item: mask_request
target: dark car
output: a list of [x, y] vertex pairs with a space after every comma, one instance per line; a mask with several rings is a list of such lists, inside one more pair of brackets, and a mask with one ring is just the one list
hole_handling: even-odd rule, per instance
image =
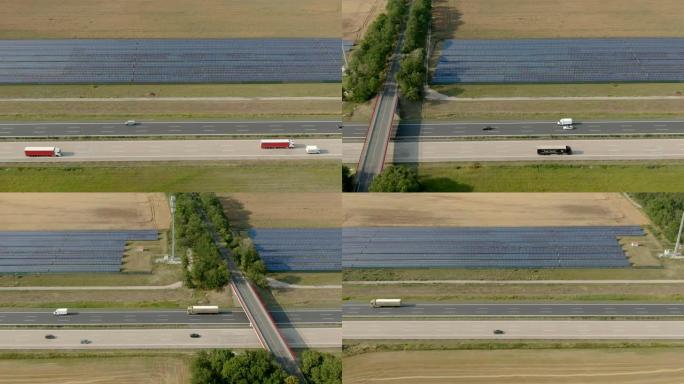
[[495, 329], [493, 333], [499, 335], [504, 334], [506, 333], [502, 330], [498, 329], [496, 331]]
[[81, 339], [80, 343], [83, 344], [90, 344], [93, 342], [88, 339]]
[[485, 131], [491, 131], [496, 129], [495, 127], [487, 126], [482, 129]]
[[193, 338], [200, 338], [201, 336], [202, 335], [195, 333], [190, 334], [190, 337]]
[[56, 336], [51, 334], [47, 334], [46, 336], [45, 334], [45, 339], [56, 339]]

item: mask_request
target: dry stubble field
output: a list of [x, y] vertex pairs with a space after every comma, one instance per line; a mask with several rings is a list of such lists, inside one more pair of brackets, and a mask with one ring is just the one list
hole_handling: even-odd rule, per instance
[[436, 32], [445, 38], [457, 38], [492, 39], [576, 37], [647, 37], [684, 36], [684, 24], [680, 21], [684, 6], [680, 0], [660, 0], [656, 1], [642, 0], [574, 0], [570, 1], [558, 0], [515, 0], [436, 0], [434, 3]]
[[672, 384], [681, 382], [681, 376], [684, 371], [680, 363], [682, 350], [674, 348], [670, 349], [653, 348], [649, 349], [511, 350], [470, 350], [436, 351], [385, 352], [364, 354], [343, 358], [343, 383], [389, 383], [404, 384], [415, 383], [436, 384], [440, 383], [459, 384], [500, 384], [507, 383], [552, 384]]
[[68, 0], [57, 2], [50, 0], [17, 1], [11, 0], [0, 0], [0, 7], [6, 15], [0, 25], [0, 39], [42, 38], [215, 38], [300, 37], [340, 37], [340, 2], [333, 0], [300, 0], [278, 1], [262, 0], [240, 1], [206, 0], [199, 2], [191, 0], [120, 0], [116, 1], [100, 0]]
[[618, 193], [482, 193], [460, 194], [424, 193], [420, 194], [373, 194], [369, 195], [343, 194], [344, 226], [348, 227], [361, 226], [554, 226], [609, 225], [644, 225], [650, 223], [645, 215]]
[[188, 359], [180, 356], [138, 356], [134, 357], [105, 357], [16, 359], [0, 360], [0, 382], [7, 384], [53, 384], [57, 383], [74, 384], [184, 384], [189, 382], [190, 378]]
[[169, 229], [170, 213], [166, 196], [162, 193], [1, 193], [0, 198], [0, 230], [105, 230], [128, 229]]
[[386, 4], [386, 0], [342, 0], [342, 38], [345, 40], [356, 41], [362, 38], [367, 28], [379, 14], [383, 12]]

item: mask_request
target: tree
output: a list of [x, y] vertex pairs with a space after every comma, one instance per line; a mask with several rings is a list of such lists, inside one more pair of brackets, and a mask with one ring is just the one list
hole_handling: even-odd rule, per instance
[[285, 379], [285, 384], [298, 384], [300, 383], [299, 379], [295, 376], [290, 376]]
[[413, 51], [403, 59], [400, 65], [400, 69], [397, 75], [398, 84], [402, 93], [407, 99], [415, 101], [421, 100], [423, 96], [423, 85], [426, 79], [425, 58], [424, 49], [420, 48]]
[[287, 374], [276, 362], [270, 353], [262, 350], [258, 351], [247, 351], [238, 355], [227, 349], [220, 350], [200, 351], [191, 364], [191, 384], [246, 384], [253, 383], [276, 384], [297, 384], [289, 379]]
[[342, 191], [345, 192], [352, 192], [353, 190], [354, 185], [353, 181], [353, 177], [350, 170], [347, 166], [343, 165], [342, 168]]
[[417, 173], [415, 169], [404, 166], [399, 166], [393, 165], [383, 170], [380, 174], [376, 176], [371, 185], [369, 190], [372, 192], [416, 192], [420, 190], [420, 185]]
[[307, 380], [312, 384], [342, 384], [342, 368], [341, 359], [333, 354], [309, 350], [303, 352], [301, 360], [302, 370]]

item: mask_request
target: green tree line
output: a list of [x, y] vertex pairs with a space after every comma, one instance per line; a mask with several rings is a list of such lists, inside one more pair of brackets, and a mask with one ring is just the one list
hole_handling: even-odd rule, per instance
[[392, 52], [399, 34], [407, 7], [405, 0], [389, 0], [386, 5], [385, 12], [379, 15], [369, 27], [363, 38], [353, 52], [347, 66], [343, 82], [343, 99], [358, 102], [367, 101], [377, 93], [385, 79], [388, 59]]
[[644, 211], [655, 225], [659, 228], [667, 239], [675, 243], [678, 232], [681, 218], [684, 211], [684, 193], [635, 193], [631, 195], [642, 205]]
[[427, 76], [427, 70], [425, 66], [427, 42], [427, 36], [432, 17], [432, 4], [431, 0], [415, 0], [410, 10], [402, 51], [405, 55], [402, 59], [399, 72], [397, 76], [398, 85], [403, 95], [408, 99], [414, 101], [422, 100], [423, 96], [423, 84], [425, 84]]

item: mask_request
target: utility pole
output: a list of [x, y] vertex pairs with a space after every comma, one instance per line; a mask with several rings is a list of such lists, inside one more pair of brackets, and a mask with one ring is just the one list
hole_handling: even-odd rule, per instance
[[684, 212], [683, 212], [681, 221], [680, 222], [679, 230], [674, 250], [674, 256], [679, 256], [680, 254], [679, 250], [680, 246], [681, 237], [683, 228], [684, 228]]
[[172, 218], [172, 234], [171, 255], [171, 260], [175, 260], [175, 227], [175, 206], [176, 200], [175, 195], [171, 195], [170, 198], [170, 206]]

